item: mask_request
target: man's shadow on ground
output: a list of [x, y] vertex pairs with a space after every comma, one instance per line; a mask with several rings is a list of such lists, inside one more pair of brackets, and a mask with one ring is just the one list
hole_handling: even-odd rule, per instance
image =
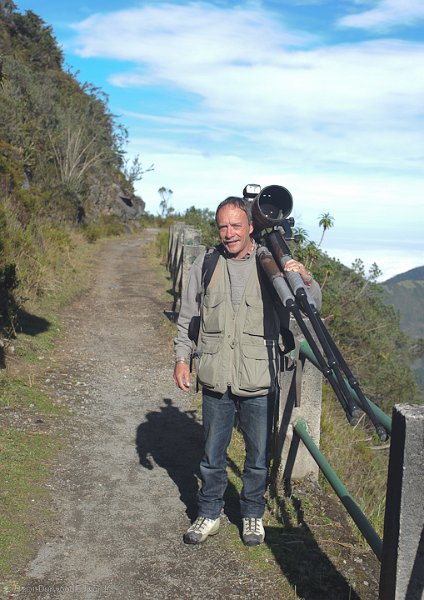
[[[196, 410], [182, 411], [168, 398], [164, 398], [164, 404], [159, 411], [147, 412], [146, 421], [137, 427], [136, 445], [140, 463], [145, 469], [152, 470], [157, 466], [166, 470], [169, 476], [177, 486], [188, 517], [193, 521], [197, 515], [197, 496], [199, 476], [199, 466], [203, 451], [204, 438], [202, 426], [196, 421]], [[297, 507], [299, 528], [290, 525], [290, 519], [283, 505], [279, 507], [285, 529], [266, 527], [266, 541], [283, 573], [297, 591], [303, 593], [302, 597], [314, 599], [337, 600], [342, 598], [359, 599], [349, 587], [348, 583], [318, 546], [312, 533], [303, 521], [301, 505]], [[225, 496], [225, 506], [224, 511], [230, 522], [241, 528], [241, 520], [239, 504], [239, 495], [234, 485], [229, 481]], [[241, 476], [240, 470], [234, 462], [229, 460], [229, 467], [237, 476]]]
[[[192, 522], [197, 516], [197, 501], [198, 483], [200, 474], [199, 467], [203, 452], [204, 440], [203, 428], [196, 420], [196, 410], [182, 411], [174, 405], [172, 400], [164, 397], [164, 404], [159, 411], [154, 411], [147, 413], [145, 422], [141, 423], [137, 428], [136, 445], [140, 463], [144, 468], [152, 470], [155, 465], [166, 470], [170, 478], [174, 481], [178, 488], [181, 500], [186, 507], [186, 513]], [[225, 512], [230, 521], [240, 527], [241, 519], [238, 504], [238, 494], [233, 485], [229, 482], [226, 494], [226, 503]]]

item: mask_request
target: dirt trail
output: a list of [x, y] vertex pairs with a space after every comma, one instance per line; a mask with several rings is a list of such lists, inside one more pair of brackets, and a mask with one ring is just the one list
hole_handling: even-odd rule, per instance
[[201, 428], [192, 410], [191, 398], [177, 390], [172, 380], [172, 357], [170, 348], [161, 341], [160, 322], [165, 307], [161, 289], [145, 260], [146, 236], [142, 239], [117, 240], [109, 243], [101, 250], [93, 286], [65, 314], [66, 333], [58, 348], [58, 361], [47, 377], [46, 385], [74, 409], [71, 419], [71, 438], [59, 460], [49, 484], [58, 520], [54, 535], [40, 549], [27, 571], [28, 583], [17, 596], [20, 600], [51, 599], [143, 599], [282, 598], [280, 572], [277, 566], [264, 572], [253, 565], [227, 539], [226, 532], [232, 526], [225, 517], [221, 533], [199, 548], [183, 545], [182, 535], [193, 515], [198, 466], [202, 442]]

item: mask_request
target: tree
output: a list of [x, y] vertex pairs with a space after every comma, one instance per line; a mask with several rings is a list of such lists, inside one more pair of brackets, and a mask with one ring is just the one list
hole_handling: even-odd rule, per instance
[[320, 241], [319, 240], [318, 247], [322, 246], [321, 245], [326, 231], [334, 226], [334, 218], [327, 212], [328, 213], [324, 213], [320, 216], [319, 225], [319, 226], [323, 228], [323, 230]]
[[61, 182], [68, 185], [73, 189], [78, 190], [83, 179], [85, 172], [101, 160], [103, 155], [101, 151], [97, 152], [93, 149], [95, 138], [91, 138], [86, 144], [83, 138], [83, 132], [81, 127], [73, 131], [69, 127], [62, 137], [61, 143], [56, 144], [51, 135], [49, 135], [59, 176]]
[[301, 244], [305, 244], [307, 242], [308, 238], [308, 231], [301, 227], [297, 227], [293, 229], [293, 232], [297, 239], [297, 243]]
[[352, 263], [351, 268], [353, 271], [362, 277], [365, 278], [365, 268], [363, 260], [359, 258], [356, 258]]
[[173, 191], [170, 189], [163, 186], [157, 190], [162, 199], [159, 205], [161, 212], [161, 216], [165, 218], [171, 215], [175, 212], [173, 207], [169, 204], [171, 196], [173, 195]]
[[[138, 181], [142, 179], [145, 173], [154, 170], [154, 166], [152, 163], [148, 168], [144, 169], [140, 161], [139, 154], [132, 159], [131, 164], [127, 159], [124, 163], [124, 168], [123, 170], [127, 180], [132, 186]], [[166, 188], [160, 188], [161, 190]]]
[[211, 247], [219, 243], [219, 240], [215, 223], [215, 212], [207, 208], [201, 209], [191, 206], [185, 212], [183, 216], [184, 222], [200, 230], [202, 242], [206, 247]]
[[376, 281], [383, 273], [377, 264], [377, 263], [374, 262], [369, 269], [368, 274], [368, 279], [373, 282], [377, 282]]

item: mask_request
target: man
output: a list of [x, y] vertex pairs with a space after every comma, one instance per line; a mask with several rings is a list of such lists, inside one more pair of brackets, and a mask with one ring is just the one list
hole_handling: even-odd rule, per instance
[[[216, 223], [223, 248], [205, 292], [201, 278], [204, 255], [195, 259], [187, 287], [183, 292], [175, 346], [176, 358], [174, 378], [180, 390], [188, 391], [190, 387], [189, 358], [193, 346], [188, 337], [188, 326], [193, 316], [200, 314], [201, 321], [197, 351], [196, 368], [198, 380], [202, 386], [202, 408], [205, 445], [204, 455], [200, 464], [202, 487], [198, 494], [198, 517], [185, 534], [184, 541], [189, 544], [200, 544], [219, 530], [221, 511], [224, 505], [223, 498], [227, 483], [226, 453], [231, 437], [236, 411], [244, 438], [246, 450], [240, 505], [243, 524], [242, 539], [247, 546], [263, 543], [265, 535], [262, 519], [265, 508], [265, 494], [268, 472], [268, 444], [271, 432], [279, 359], [278, 354], [282, 306], [277, 303], [265, 280], [256, 257], [256, 243], [252, 236], [253, 230], [249, 208], [243, 199], [231, 196], [220, 204], [216, 212]], [[319, 305], [320, 299], [320, 288], [302, 264], [292, 259], [287, 262], [286, 271], [297, 271]]]

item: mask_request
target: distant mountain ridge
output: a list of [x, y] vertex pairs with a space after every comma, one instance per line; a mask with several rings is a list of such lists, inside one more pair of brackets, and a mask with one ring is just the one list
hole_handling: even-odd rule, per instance
[[[417, 339], [424, 338], [424, 265], [410, 270], [406, 272], [393, 277], [381, 284], [384, 290], [383, 299], [385, 303], [393, 306], [398, 311], [400, 319], [400, 326], [403, 332], [404, 332], [413, 339]], [[424, 391], [424, 358], [417, 358], [412, 366], [416, 372], [417, 380], [422, 390]]]
[[424, 265], [410, 270], [404, 273], [396, 275], [385, 282], [381, 284], [384, 290], [384, 294], [383, 299], [385, 303], [393, 305], [399, 312], [401, 329], [411, 337], [415, 339], [424, 337]]
[[411, 281], [424, 280], [424, 266], [420, 266], [422, 267], [417, 267], [407, 271], [401, 274], [399, 274], [383, 282], [383, 286], [387, 285], [391, 286], [392, 284], [407, 280]]

